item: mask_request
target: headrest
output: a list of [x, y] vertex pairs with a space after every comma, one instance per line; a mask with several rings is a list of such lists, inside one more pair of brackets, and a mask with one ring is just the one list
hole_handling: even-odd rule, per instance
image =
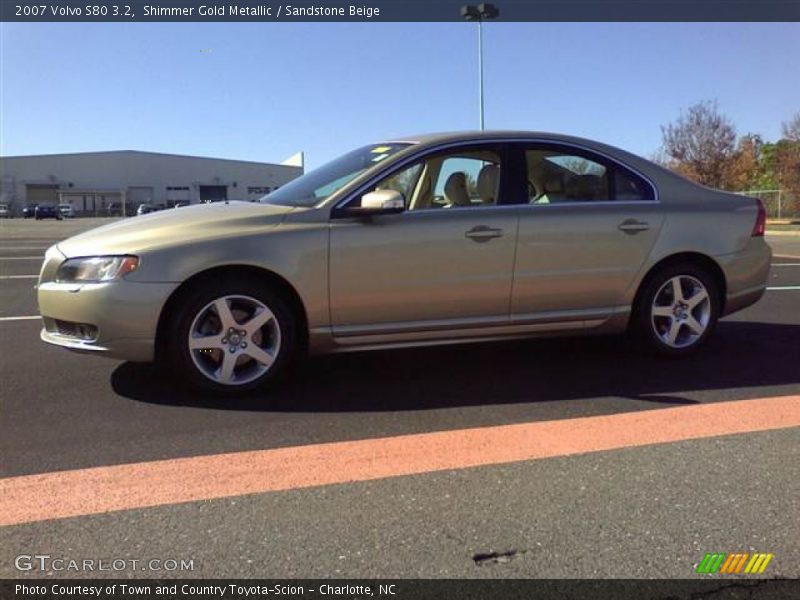
[[480, 170], [477, 182], [477, 190], [480, 197], [484, 203], [495, 203], [497, 199], [499, 180], [499, 176], [500, 170], [498, 166], [494, 164], [487, 164]]
[[562, 179], [559, 177], [552, 176], [545, 180], [544, 189], [545, 193], [553, 193], [560, 194], [564, 192]]
[[467, 187], [467, 182], [465, 173], [458, 171], [451, 174], [448, 178], [445, 184], [444, 191], [445, 198], [447, 202], [453, 205], [460, 206], [470, 205], [471, 203]]
[[566, 196], [572, 199], [593, 200], [599, 196], [601, 178], [595, 175], [588, 174], [572, 176], [566, 184]]

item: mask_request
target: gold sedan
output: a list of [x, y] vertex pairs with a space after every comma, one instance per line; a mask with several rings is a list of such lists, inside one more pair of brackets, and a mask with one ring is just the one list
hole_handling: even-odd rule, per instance
[[270, 382], [301, 352], [318, 353], [558, 334], [633, 333], [647, 349], [671, 356], [695, 352], [711, 335], [717, 319], [754, 303], [764, 294], [771, 254], [764, 240], [765, 213], [761, 201], [698, 186], [642, 158], [603, 144], [568, 136], [523, 132], [487, 132], [428, 136], [365, 146], [297, 179], [254, 203], [234, 202], [192, 206], [119, 221], [61, 242], [48, 250], [39, 280], [38, 300], [44, 323], [41, 339], [65, 348], [135, 361], [158, 361], [172, 367], [187, 383], [216, 392], [240, 392]]

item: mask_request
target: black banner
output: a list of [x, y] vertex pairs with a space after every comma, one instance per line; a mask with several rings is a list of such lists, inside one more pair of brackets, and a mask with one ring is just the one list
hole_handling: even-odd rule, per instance
[[[461, 7], [468, 3], [464, 0], [301, 0], [285, 2], [281, 0], [0, 0], [0, 20], [35, 22], [152, 22], [156, 21], [191, 22], [235, 21], [248, 22], [346, 22], [367, 21], [404, 22], [463, 21]], [[485, 18], [501, 21], [612, 21], [616, 22], [655, 21], [800, 21], [800, 0], [500, 0], [494, 4], [500, 11]]]
[[552, 599], [563, 600], [699, 600], [706, 597], [716, 600], [761, 598], [773, 600], [795, 599], [800, 597], [800, 585], [797, 580], [774, 580], [743, 578], [710, 577], [696, 580], [436, 580], [227, 580], [220, 579], [194, 580], [3, 580], [0, 584], [0, 597], [4, 600], [144, 600], [265, 600], [276, 597], [298, 600], [327, 598], [336, 599], [356, 599], [381, 598], [397, 600], [483, 599], [514, 600]]

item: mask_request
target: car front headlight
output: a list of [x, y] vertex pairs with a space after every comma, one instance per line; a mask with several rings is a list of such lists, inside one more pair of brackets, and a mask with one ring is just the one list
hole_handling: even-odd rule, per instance
[[137, 256], [107, 256], [85, 257], [69, 259], [61, 264], [56, 275], [56, 281], [66, 283], [91, 283], [106, 282], [116, 280], [133, 271], [138, 267], [139, 261]]

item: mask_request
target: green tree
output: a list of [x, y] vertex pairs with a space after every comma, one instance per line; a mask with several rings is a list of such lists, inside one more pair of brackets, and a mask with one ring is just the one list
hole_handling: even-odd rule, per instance
[[726, 165], [722, 187], [734, 190], [747, 190], [758, 189], [761, 172], [761, 162], [764, 143], [760, 136], [756, 134], [747, 134], [739, 138], [734, 154]]
[[775, 181], [781, 189], [790, 190], [800, 194], [800, 111], [788, 121], [782, 124], [783, 138], [776, 145], [773, 163], [773, 168]]

